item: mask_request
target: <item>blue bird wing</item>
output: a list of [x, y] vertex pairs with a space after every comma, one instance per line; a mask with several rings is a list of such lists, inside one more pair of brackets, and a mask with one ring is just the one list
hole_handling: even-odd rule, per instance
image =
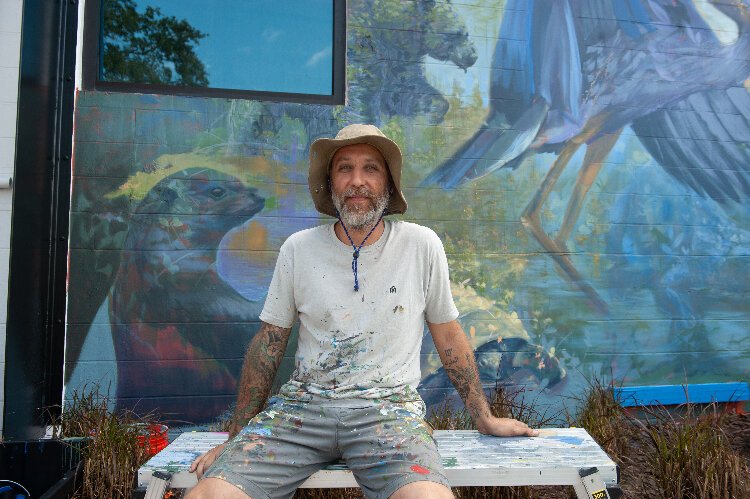
[[521, 0], [511, 0], [506, 2], [498, 39], [493, 55], [491, 65], [489, 94], [491, 107], [502, 108], [511, 121], [521, 115], [524, 108], [530, 105], [535, 93], [535, 85], [533, 79], [533, 57], [530, 36], [535, 27], [534, 12], [534, 3]]
[[509, 128], [501, 115], [496, 115], [479, 129], [470, 140], [463, 144], [455, 154], [423, 180], [422, 186], [437, 185], [446, 189], [452, 189], [466, 181], [478, 178], [510, 164], [517, 164], [516, 160], [526, 152], [536, 136], [546, 116], [548, 107], [545, 101], [538, 100], [528, 108], [516, 123]]
[[438, 185], [447, 189], [453, 188], [466, 181], [480, 177], [505, 166], [518, 164], [518, 160], [529, 149], [546, 119], [550, 106], [555, 106], [562, 115], [576, 114], [579, 107], [582, 77], [575, 17], [568, 1], [543, 1], [509, 0], [506, 4], [498, 41], [494, 52], [490, 77], [490, 112], [483, 126], [455, 153], [424, 180], [422, 185]]
[[675, 26], [689, 26], [702, 29], [709, 29], [694, 5], [694, 0], [672, 0], [668, 2], [660, 0], [569, 0], [579, 27], [579, 35], [586, 46], [617, 38], [620, 33], [631, 39], [636, 39], [660, 29], [671, 29]]
[[737, 202], [750, 198], [750, 110], [750, 92], [742, 87], [732, 87], [728, 89], [696, 93], [666, 109], [657, 111], [634, 121], [632, 127], [644, 146], [654, 158], [670, 175], [702, 196], [724, 203], [730, 200]]
[[657, 3], [649, 0], [612, 0], [608, 1], [592, 0], [572, 0], [572, 5], [580, 24], [581, 35], [587, 44], [611, 38], [619, 31], [630, 38], [638, 38], [655, 30], [652, 4]]
[[438, 185], [448, 190], [502, 168], [516, 167], [527, 153], [533, 150], [552, 152], [559, 150], [564, 141], [580, 132], [586, 121], [580, 109], [587, 98], [586, 92], [606, 71], [608, 48], [613, 43], [637, 44], [639, 39], [659, 29], [680, 25], [707, 27], [690, 0], [676, 0], [668, 3], [658, 0], [507, 0], [491, 66], [488, 116], [481, 128], [448, 159], [423, 180], [422, 186]]

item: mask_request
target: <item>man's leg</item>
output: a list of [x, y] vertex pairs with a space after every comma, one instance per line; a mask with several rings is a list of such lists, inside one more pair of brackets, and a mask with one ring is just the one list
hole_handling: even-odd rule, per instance
[[425, 497], [448, 498], [452, 496], [437, 447], [431, 434], [433, 429], [422, 419], [423, 409], [420, 404], [380, 402], [368, 408], [350, 409], [341, 420], [339, 430], [339, 441], [345, 461], [354, 474], [366, 497], [370, 499]]
[[249, 496], [233, 485], [223, 480], [215, 478], [207, 478], [198, 482], [198, 485], [189, 491], [184, 499], [211, 499], [219, 497], [226, 499], [249, 499]]
[[[327, 417], [321, 406], [274, 397], [269, 402], [268, 408], [256, 416], [226, 447], [206, 471], [203, 479], [195, 489], [195, 498], [208, 497], [223, 497], [226, 490], [227, 497], [244, 499], [248, 497], [281, 499], [292, 497], [296, 488], [315, 472], [340, 456], [335, 450], [335, 432], [337, 420]], [[224, 482], [228, 487], [218, 482]]]
[[453, 499], [454, 497], [450, 488], [442, 484], [424, 481], [410, 483], [400, 488], [390, 496], [390, 499], [422, 499], [426, 498], [435, 499]]

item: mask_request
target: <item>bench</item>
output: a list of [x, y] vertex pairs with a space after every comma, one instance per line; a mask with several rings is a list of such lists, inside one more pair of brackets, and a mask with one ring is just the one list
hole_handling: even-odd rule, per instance
[[[599, 499], [620, 497], [618, 467], [583, 428], [554, 428], [540, 430], [539, 437], [518, 437], [502, 438], [487, 436], [471, 430], [441, 431], [437, 429], [434, 434], [443, 462], [448, 480], [452, 486], [511, 486], [548, 485], [573, 486], [578, 497]], [[162, 451], [140, 468], [135, 496], [150, 499], [161, 498], [167, 486], [174, 488], [190, 488], [197, 483], [196, 475], [187, 472], [190, 463], [199, 455], [226, 440], [227, 433], [203, 432], [187, 432], [180, 435]], [[344, 464], [335, 464], [314, 474], [303, 484], [302, 488], [332, 488], [357, 487], [354, 477]]]
[[724, 405], [726, 411], [740, 414], [744, 413], [743, 404], [750, 399], [750, 388], [746, 382], [729, 382], [727, 383], [691, 384], [683, 385], [662, 385], [621, 387], [613, 389], [615, 398], [626, 410], [631, 411], [639, 407], [683, 405], [687, 403], [700, 404], [720, 403]]

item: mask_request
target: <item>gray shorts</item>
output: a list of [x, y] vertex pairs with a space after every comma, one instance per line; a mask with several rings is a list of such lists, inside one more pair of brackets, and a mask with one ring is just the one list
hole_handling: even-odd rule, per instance
[[333, 400], [317, 397], [305, 402], [276, 397], [269, 401], [268, 408], [256, 416], [225, 449], [204, 476], [223, 479], [239, 488], [255, 499], [291, 497], [297, 489], [311, 474], [343, 458], [367, 498], [387, 498], [402, 486], [417, 481], [431, 481], [449, 486], [430, 426], [422, 419], [423, 403], [396, 403], [380, 400]]

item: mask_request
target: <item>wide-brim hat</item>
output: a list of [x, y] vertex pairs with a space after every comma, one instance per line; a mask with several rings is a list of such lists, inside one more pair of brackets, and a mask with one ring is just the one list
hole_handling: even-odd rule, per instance
[[375, 125], [359, 124], [353, 124], [345, 127], [339, 131], [335, 138], [323, 138], [315, 140], [311, 146], [309, 158], [310, 164], [308, 179], [310, 192], [317, 210], [324, 214], [336, 217], [336, 211], [332, 199], [329, 184], [329, 170], [331, 161], [336, 151], [342, 147], [355, 144], [368, 144], [376, 148], [382, 155], [389, 170], [393, 184], [389, 202], [385, 210], [385, 215], [406, 213], [407, 204], [400, 187], [402, 164], [402, 156], [398, 145], [386, 136]]

